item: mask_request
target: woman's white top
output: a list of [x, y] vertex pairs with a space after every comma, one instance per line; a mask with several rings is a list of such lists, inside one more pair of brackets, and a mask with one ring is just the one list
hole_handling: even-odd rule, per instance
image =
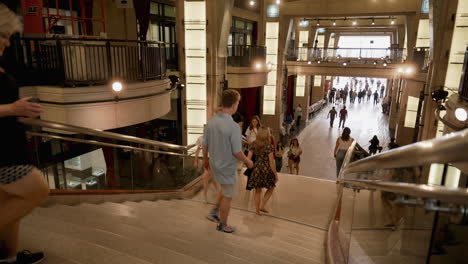
[[354, 140], [351, 136], [347, 141], [342, 140], [341, 136], [340, 138], [339, 136], [338, 143], [338, 150], [348, 150]]
[[249, 126], [246, 131], [246, 139], [249, 144], [255, 141], [256, 139], [257, 132], [257, 128], [255, 128], [251, 130]]
[[297, 155], [302, 151], [300, 147], [295, 147], [297, 146], [291, 145], [289, 150], [292, 155]]

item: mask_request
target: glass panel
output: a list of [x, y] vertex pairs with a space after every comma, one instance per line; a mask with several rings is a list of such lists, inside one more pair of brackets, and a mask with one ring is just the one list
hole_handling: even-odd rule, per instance
[[355, 192], [351, 189], [344, 187], [341, 200], [341, 209], [339, 217], [339, 227], [338, 236], [340, 244], [341, 250], [343, 253], [345, 261], [348, 259], [349, 253], [350, 242], [351, 234], [353, 219], [354, 206], [355, 198]]
[[176, 17], [176, 8], [175, 6], [165, 5], [164, 6], [164, 15], [167, 17]]
[[[425, 263], [431, 239], [432, 229], [435, 213], [428, 211], [423, 208], [405, 205], [399, 201], [404, 197], [394, 193], [365, 190], [361, 190], [356, 193], [351, 231], [350, 244], [349, 259], [359, 259], [364, 263]], [[417, 202], [417, 200], [409, 200], [412, 202]]]
[[[100, 190], [111, 189], [132, 190], [136, 189], [147, 190], [165, 190], [178, 189], [186, 185], [200, 175], [193, 167], [193, 157], [172, 155], [111, 147], [105, 147], [56, 139], [51, 139], [37, 137], [33, 137], [29, 140], [41, 142], [34, 150], [37, 162], [36, 166], [42, 171], [51, 189], [84, 190]], [[150, 147], [126, 142], [86, 137], [91, 140], [161, 151], [179, 152], [174, 150], [154, 149]], [[82, 136], [75, 136], [76, 140], [86, 138]], [[72, 138], [74, 136], [67, 135], [65, 136]]]
[[151, 2], [150, 5], [150, 14], [156, 15], [160, 15], [159, 6], [159, 4], [157, 3]]
[[244, 29], [245, 27], [245, 22], [241, 20], [236, 20], [235, 23], [235, 27], [239, 29]]
[[246, 29], [248, 30], [252, 30], [253, 28], [253, 23], [249, 22], [247, 22], [246, 25]]

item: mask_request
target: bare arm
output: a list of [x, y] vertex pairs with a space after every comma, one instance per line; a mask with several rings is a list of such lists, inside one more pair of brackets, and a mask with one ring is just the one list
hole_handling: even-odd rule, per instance
[[34, 118], [40, 115], [41, 111], [42, 113], [41, 105], [37, 103], [28, 102], [28, 100], [32, 99], [32, 97], [27, 97], [18, 100], [13, 103], [9, 104], [1, 104], [0, 107], [0, 117], [13, 116], [18, 116], [23, 117]]
[[339, 141], [339, 137], [336, 141], [336, 143], [334, 151], [334, 157], [336, 157], [338, 148]]
[[272, 151], [271, 154], [270, 152], [268, 156], [269, 158], [269, 164], [272, 171], [274, 172], [275, 176], [275, 183], [278, 182], [278, 177], [276, 169], [275, 161], [274, 156]]
[[209, 169], [208, 151], [208, 149], [206, 145], [203, 145], [203, 161], [204, 167], [205, 169]]
[[251, 149], [248, 153], [248, 154], [247, 158], [250, 160], [252, 160], [253, 152]]
[[194, 155], [195, 155], [193, 166], [193, 167], [197, 168], [198, 166], [198, 161], [199, 153], [202, 148], [199, 146], [197, 146], [197, 150], [196, 150]]
[[253, 162], [247, 158], [243, 152], [241, 151], [242, 152], [235, 153], [234, 156], [239, 160], [243, 162], [247, 165], [248, 168], [252, 168], [253, 166]]

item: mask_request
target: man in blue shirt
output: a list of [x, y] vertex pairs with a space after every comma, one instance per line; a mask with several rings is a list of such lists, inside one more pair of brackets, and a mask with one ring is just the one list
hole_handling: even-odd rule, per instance
[[[227, 225], [228, 217], [232, 199], [235, 195], [235, 186], [237, 178], [237, 160], [243, 161], [249, 169], [253, 167], [253, 162], [246, 157], [242, 151], [241, 135], [239, 127], [233, 120], [232, 116], [237, 110], [240, 99], [240, 95], [237, 91], [229, 89], [224, 91], [222, 95], [222, 109], [212, 118], [208, 122], [205, 131], [203, 146], [204, 165], [206, 169], [210, 168], [215, 179], [221, 186], [222, 191], [218, 195], [217, 203], [211, 212], [208, 218], [213, 221], [220, 221], [216, 229], [230, 234], [235, 231], [233, 227]], [[208, 159], [208, 152], [211, 157]]]

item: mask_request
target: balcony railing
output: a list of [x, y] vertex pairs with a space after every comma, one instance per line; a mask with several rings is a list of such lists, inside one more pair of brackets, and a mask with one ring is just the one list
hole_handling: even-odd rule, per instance
[[20, 85], [34, 85], [41, 84], [73, 86], [83, 84], [104, 84], [113, 78], [120, 78], [126, 81], [142, 81], [160, 79], [164, 76], [168, 65], [172, 68], [177, 68], [177, 45], [173, 44], [145, 41], [117, 40], [94, 40], [72, 39], [32, 38], [22, 38], [14, 40], [16, 61], [15, 74]]
[[252, 66], [256, 63], [259, 62], [264, 64], [266, 60], [266, 47], [262, 46], [235, 45], [237, 46], [228, 46], [228, 66], [235, 67], [248, 67]]
[[330, 61], [332, 62], [337, 61], [348, 60], [353, 61], [372, 62], [382, 60], [389, 62], [403, 62], [403, 53], [404, 49], [396, 48], [295, 48], [292, 54], [288, 54], [288, 60], [293, 61], [319, 61], [323, 62]]

